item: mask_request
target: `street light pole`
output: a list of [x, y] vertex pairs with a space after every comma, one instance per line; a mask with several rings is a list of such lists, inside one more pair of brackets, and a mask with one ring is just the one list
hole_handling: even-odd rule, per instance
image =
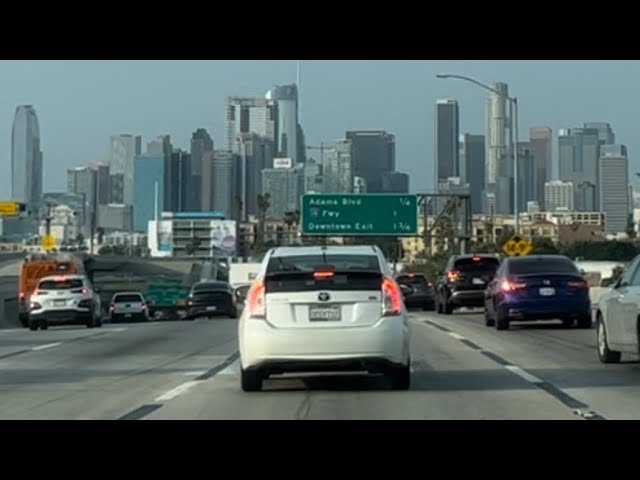
[[513, 148], [514, 194], [514, 206], [515, 228], [515, 233], [518, 234], [520, 225], [519, 216], [518, 193], [518, 176], [519, 172], [518, 163], [518, 150], [517, 146], [518, 140], [518, 103], [516, 97], [511, 97], [492, 87], [470, 77], [454, 74], [438, 74], [436, 78], [443, 79], [456, 79], [465, 81], [476, 85], [495, 94], [503, 97], [511, 103], [513, 114], [510, 120], [512, 133], [510, 135], [514, 140]]
[[514, 115], [512, 120], [514, 124], [514, 143], [513, 150], [514, 172], [514, 196], [515, 202], [514, 206], [515, 222], [515, 233], [519, 235], [520, 227], [519, 202], [519, 160], [518, 143], [519, 139], [518, 134], [518, 105], [517, 98], [515, 96], [511, 99], [514, 111]]

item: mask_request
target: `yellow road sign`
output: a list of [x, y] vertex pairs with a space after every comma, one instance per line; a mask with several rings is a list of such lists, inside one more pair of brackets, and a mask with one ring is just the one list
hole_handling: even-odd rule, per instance
[[503, 251], [509, 256], [525, 256], [530, 254], [533, 250], [533, 245], [526, 239], [518, 235], [514, 235], [503, 247]]
[[0, 215], [5, 216], [15, 216], [19, 214], [20, 210], [20, 205], [15, 202], [0, 202]]
[[52, 250], [55, 246], [56, 243], [53, 235], [47, 235], [43, 237], [42, 242], [42, 246], [44, 250], [48, 251]]

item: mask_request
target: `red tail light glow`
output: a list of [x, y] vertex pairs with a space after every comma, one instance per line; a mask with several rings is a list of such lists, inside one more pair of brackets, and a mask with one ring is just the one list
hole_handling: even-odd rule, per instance
[[248, 299], [248, 308], [250, 318], [264, 319], [266, 315], [266, 303], [265, 286], [264, 281], [260, 280], [255, 283], [251, 288], [247, 297]]
[[110, 312], [113, 312], [115, 310], [115, 306], [116, 305], [112, 304], [110, 306]]
[[526, 288], [527, 284], [526, 283], [518, 282], [513, 282], [507, 281], [505, 280], [501, 285], [501, 287], [502, 291], [507, 292], [512, 292], [516, 291], [520, 289]]
[[20, 292], [19, 297], [20, 299], [24, 299], [25, 298], [25, 294], [24, 292]]
[[482, 260], [482, 257], [478, 256], [473, 256], [471, 261], [478, 262]]
[[85, 295], [86, 295], [90, 292], [89, 291], [87, 288], [83, 288], [82, 290], [82, 294]]
[[318, 271], [314, 272], [314, 278], [317, 279], [325, 279], [334, 277], [335, 273], [331, 271]]
[[383, 311], [383, 316], [396, 316], [401, 314], [403, 306], [401, 290], [398, 285], [393, 279], [385, 278], [382, 283]]
[[571, 281], [567, 282], [567, 286], [572, 289], [588, 289], [589, 287], [588, 283], [584, 280], [578, 280], [576, 281]]

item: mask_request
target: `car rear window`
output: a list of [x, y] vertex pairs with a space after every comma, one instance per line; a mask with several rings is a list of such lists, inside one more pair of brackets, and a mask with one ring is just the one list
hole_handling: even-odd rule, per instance
[[309, 255], [274, 257], [271, 258], [267, 267], [267, 274], [291, 272], [312, 272], [318, 268], [331, 266], [337, 272], [380, 272], [378, 257], [374, 255], [364, 255], [344, 254], [342, 255]]
[[397, 277], [397, 282], [399, 283], [411, 285], [427, 285], [428, 283], [427, 278], [423, 275], [402, 275]]
[[202, 292], [219, 291], [225, 291], [229, 289], [229, 285], [227, 283], [219, 282], [214, 282], [210, 283], [206, 283], [195, 285], [193, 288], [194, 293]]
[[[381, 287], [382, 275], [377, 255], [369, 255], [339, 254], [337, 255], [308, 255], [277, 257], [272, 257], [267, 265], [266, 286], [266, 293], [310, 291], [325, 289], [349, 291], [379, 291]], [[335, 274], [325, 278], [316, 278], [314, 272], [319, 269], [333, 270]]]
[[568, 258], [537, 258], [520, 258], [516, 260], [512, 260], [509, 265], [509, 273], [518, 275], [533, 274], [579, 274], [579, 271], [575, 264]]
[[464, 273], [488, 272], [495, 273], [499, 266], [499, 261], [497, 258], [487, 257], [473, 257], [469, 258], [458, 259], [454, 263], [454, 269]]
[[119, 294], [121, 295], [116, 295], [114, 299], [114, 303], [123, 303], [142, 302], [142, 297], [138, 294]]
[[39, 285], [38, 290], [58, 290], [75, 289], [82, 288], [83, 284], [82, 280], [78, 279], [69, 279], [65, 280], [50, 280], [42, 281]]

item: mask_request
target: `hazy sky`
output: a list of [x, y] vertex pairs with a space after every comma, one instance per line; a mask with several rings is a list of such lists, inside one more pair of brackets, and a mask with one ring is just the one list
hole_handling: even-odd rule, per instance
[[[587, 121], [611, 122], [616, 135], [616, 142], [627, 144], [633, 173], [639, 169], [640, 139], [637, 135], [640, 106], [640, 61], [355, 61], [302, 61], [300, 93], [302, 122], [308, 146], [343, 138], [346, 130], [383, 129], [396, 135], [397, 169], [411, 174], [411, 191], [431, 191], [433, 166], [434, 106], [436, 98], [456, 98], [460, 103], [460, 132], [485, 134], [485, 91], [460, 81], [435, 79], [435, 74], [443, 72], [465, 74], [487, 83], [499, 81], [508, 83], [512, 95], [518, 96], [520, 105], [520, 138], [528, 138], [528, 128], [539, 124], [553, 127], [555, 137], [558, 128], [576, 127]], [[0, 177], [0, 198], [8, 198], [10, 181], [11, 128], [16, 105], [33, 104], [39, 119], [44, 159], [44, 191], [63, 191], [66, 187], [66, 169], [108, 159], [109, 135], [121, 133], [143, 135], [143, 144], [161, 134], [170, 133], [174, 146], [188, 149], [191, 133], [202, 126], [212, 133], [217, 149], [223, 146], [226, 95], [263, 96], [272, 85], [295, 82], [296, 61], [273, 61], [0, 61], [0, 150], [5, 156], [6, 174]], [[554, 142], [554, 171], [557, 171], [557, 146]]]

